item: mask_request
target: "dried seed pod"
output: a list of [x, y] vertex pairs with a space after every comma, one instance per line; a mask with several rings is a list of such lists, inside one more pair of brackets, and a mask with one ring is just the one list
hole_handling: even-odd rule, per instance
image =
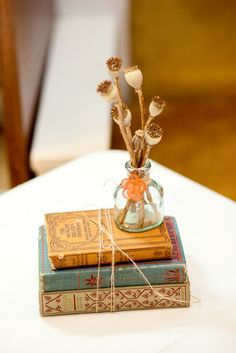
[[124, 110], [123, 106], [122, 104], [123, 111], [124, 123], [124, 125], [125, 127], [130, 125], [132, 117], [131, 111], [129, 110], [127, 106], [126, 107]]
[[140, 147], [141, 141], [144, 135], [144, 131], [140, 129], [135, 131], [135, 135], [133, 137], [132, 144], [133, 142], [133, 146], [135, 153]]
[[[126, 104], [123, 103], [122, 105], [122, 109], [123, 123], [125, 127], [129, 125], [130, 125], [132, 117], [131, 113]], [[117, 106], [117, 104], [113, 104], [112, 108], [111, 109], [111, 116], [116, 123], [119, 123], [119, 114]]]
[[152, 118], [153, 118], [159, 115], [163, 110], [166, 104], [165, 100], [158, 96], [154, 96], [149, 106], [149, 113]]
[[147, 145], [151, 146], [155, 145], [159, 143], [162, 137], [163, 131], [163, 129], [157, 124], [153, 122], [148, 125], [145, 131], [145, 135], [144, 135]]
[[137, 64], [136, 66], [128, 67], [124, 69], [125, 74], [125, 78], [128, 84], [134, 88], [135, 90], [139, 90], [141, 87], [143, 80], [143, 76], [141, 71], [138, 67]]
[[111, 109], [110, 114], [113, 120], [118, 124], [119, 124], [119, 115], [118, 110], [115, 104], [113, 104]]
[[112, 101], [117, 99], [117, 89], [114, 85], [113, 86], [111, 81], [105, 80], [99, 84], [97, 88], [97, 92], [106, 100], [108, 101]]
[[119, 57], [112, 57], [108, 59], [106, 63], [110, 74], [111, 74], [112, 77], [118, 77], [120, 69], [121, 69], [122, 65], [122, 59]]
[[144, 134], [144, 131], [140, 129], [139, 129], [135, 131], [135, 136], [140, 137], [138, 138], [143, 138]]

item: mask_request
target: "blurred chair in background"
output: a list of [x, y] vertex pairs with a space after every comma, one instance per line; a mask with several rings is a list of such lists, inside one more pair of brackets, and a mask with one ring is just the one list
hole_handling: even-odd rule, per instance
[[102, 81], [109, 78], [105, 63], [110, 56], [121, 55], [126, 66], [129, 60], [129, 0], [101, 0], [97, 1], [91, 0], [56, 0], [54, 4], [55, 16], [46, 72], [34, 136], [30, 157], [31, 167], [37, 176], [79, 156], [96, 151], [110, 148], [111, 140], [111, 120], [109, 114], [109, 104], [103, 101], [96, 91], [97, 85]]
[[1, 33], [0, 37], [1, 59], [1, 76], [3, 96], [3, 125], [6, 144], [7, 157], [9, 164], [11, 181], [12, 185], [16, 185], [29, 179], [32, 175], [29, 164], [29, 154], [40, 91], [45, 65], [46, 56], [51, 29], [52, 19], [52, 2], [49, 0], [42, 0], [38, 1], [30, 0], [0, 0], [0, 25]]
[[[78, 156], [91, 152], [110, 148], [111, 136], [111, 122], [108, 105], [104, 103], [96, 92], [97, 84], [103, 80], [109, 78], [105, 65], [107, 58], [113, 55], [121, 55], [128, 65], [129, 39], [129, 1], [125, 0], [101, 0], [97, 3], [92, 0], [67, 0], [1, 0], [1, 21], [2, 75], [4, 115], [4, 132], [6, 140], [8, 158], [10, 165], [12, 184], [16, 185], [30, 178], [32, 174], [31, 169], [37, 176]], [[48, 65], [44, 65], [46, 56]]]

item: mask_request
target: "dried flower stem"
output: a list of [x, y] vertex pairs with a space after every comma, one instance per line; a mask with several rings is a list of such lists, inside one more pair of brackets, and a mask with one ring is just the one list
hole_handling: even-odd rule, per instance
[[120, 87], [119, 82], [119, 77], [115, 77], [114, 79], [116, 87], [117, 87], [117, 100], [120, 107], [122, 110], [122, 100]]
[[123, 224], [127, 213], [130, 206], [131, 206], [132, 200], [130, 199], [128, 199], [125, 206], [122, 210], [119, 215], [118, 222], [119, 224]]
[[140, 202], [140, 210], [139, 225], [138, 224], [139, 228], [142, 228], [144, 223], [145, 216], [144, 211], [144, 197]]
[[[121, 133], [125, 143], [127, 149], [130, 155], [131, 162], [132, 166], [136, 167], [136, 161], [135, 157], [134, 152], [131, 145], [124, 126], [123, 124], [122, 117], [122, 111], [118, 108], [120, 118], [119, 119], [119, 125]], [[132, 137], [131, 140], [132, 142]]]
[[140, 159], [141, 153], [141, 142], [143, 138], [144, 134], [142, 129], [141, 131], [140, 129], [135, 131], [135, 134], [132, 141], [133, 145], [133, 147], [135, 155], [137, 166], [139, 166]]
[[[132, 133], [130, 127], [131, 126], [126, 126], [125, 129], [129, 143], [132, 147]], [[135, 159], [136, 161], [136, 158]]]
[[141, 119], [141, 129], [144, 130], [146, 117], [146, 113], [144, 101], [144, 97], [141, 89], [137, 90], [136, 91], [138, 95], [139, 103], [140, 107]]
[[150, 151], [152, 146], [151, 146], [147, 144], [146, 143], [143, 151], [142, 159], [140, 165], [141, 167], [144, 166], [147, 161]]
[[[132, 143], [136, 161], [136, 165], [139, 166], [141, 147], [141, 143], [143, 136], [143, 131], [141, 130], [137, 130], [135, 133], [134, 137], [132, 139]], [[127, 213], [129, 209], [129, 207], [134, 207], [134, 203], [132, 201], [130, 204], [130, 200], [127, 200], [125, 208], [122, 211], [122, 213], [119, 218], [121, 223], [119, 224], [123, 224]]]
[[137, 165], [139, 165], [140, 158], [141, 146], [141, 139], [138, 139], [136, 142], [135, 151], [134, 149], [135, 154], [136, 162], [137, 160]]
[[152, 203], [153, 202], [151, 194], [149, 189], [147, 187], [146, 193], [147, 199], [149, 203]]
[[153, 210], [156, 217], [157, 217], [158, 212], [157, 208], [157, 205], [154, 203], [153, 202], [152, 196], [148, 188], [147, 187], [146, 193], [147, 199]]
[[149, 115], [149, 116], [146, 122], [144, 129], [144, 132], [146, 130], [148, 125], [151, 123], [154, 118], [153, 117]]
[[[122, 105], [122, 101], [119, 82], [119, 77], [115, 77], [114, 79], [116, 88], [117, 88], [117, 106], [119, 118], [119, 125], [122, 136], [126, 145], [126, 147], [130, 155], [131, 163], [135, 168], [137, 166], [134, 152], [132, 146], [132, 134], [130, 139], [130, 137], [128, 137], [126, 130], [124, 126], [123, 119]], [[130, 133], [131, 135], [131, 130]]]
[[[141, 87], [140, 89], [136, 90], [136, 92], [138, 95], [140, 109], [141, 121], [141, 128], [143, 131], [145, 127], [146, 115], [146, 111], [145, 107], [144, 98]], [[142, 158], [144, 151], [143, 153], [144, 147], [144, 137], [142, 137], [140, 147], [139, 160], [137, 161], [137, 165], [140, 166], [140, 162]]]

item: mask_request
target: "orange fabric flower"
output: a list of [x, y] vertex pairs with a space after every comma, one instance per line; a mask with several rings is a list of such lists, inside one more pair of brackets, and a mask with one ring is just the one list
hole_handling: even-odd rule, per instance
[[143, 198], [143, 194], [147, 187], [146, 183], [136, 174], [131, 174], [128, 178], [124, 179], [123, 180], [121, 183], [121, 187], [124, 189], [123, 194], [125, 198], [130, 199], [135, 202], [139, 201]]

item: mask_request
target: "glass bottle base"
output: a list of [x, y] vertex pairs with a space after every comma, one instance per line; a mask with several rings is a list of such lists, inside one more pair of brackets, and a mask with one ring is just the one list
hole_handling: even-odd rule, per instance
[[145, 224], [141, 227], [137, 227], [137, 225], [128, 224], [124, 222], [123, 224], [119, 224], [119, 223], [115, 221], [116, 226], [120, 229], [127, 232], [131, 232], [135, 233], [144, 232], [155, 228], [159, 226], [163, 221], [164, 217], [160, 219], [155, 223], [147, 223], [145, 226]]

